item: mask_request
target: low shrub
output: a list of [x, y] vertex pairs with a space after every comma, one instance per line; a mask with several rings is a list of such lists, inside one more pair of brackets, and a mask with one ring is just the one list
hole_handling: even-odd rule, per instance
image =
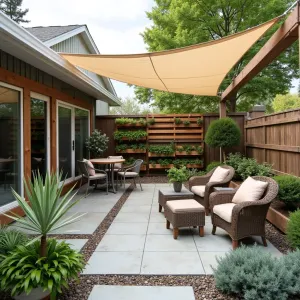
[[298, 208], [298, 210], [290, 214], [289, 220], [287, 224], [287, 232], [286, 230], [287, 235], [287, 239], [289, 243], [293, 248], [297, 248], [300, 249], [300, 211]]
[[271, 256], [272, 255], [256, 247], [248, 247], [242, 246], [231, 253], [226, 253], [224, 258], [217, 258], [218, 266], [214, 271], [216, 286], [220, 291], [229, 294], [235, 294], [247, 300], [257, 300], [261, 299], [268, 300], [279, 299], [281, 300], [288, 299], [288, 294], [287, 287], [289, 283], [288, 273], [287, 269], [283, 267], [281, 261]]
[[187, 180], [194, 176], [200, 176], [205, 175], [206, 172], [204, 171], [199, 170], [194, 168], [190, 169], [187, 169]]
[[300, 178], [299, 178], [292, 176], [286, 175], [282, 175], [280, 176], [275, 176], [274, 178], [278, 184], [279, 186], [278, 198], [285, 203], [287, 207], [293, 209], [295, 204], [300, 203]]
[[[239, 165], [243, 160], [244, 158], [241, 153], [230, 153], [226, 158], [225, 162], [223, 162], [227, 165], [231, 166], [236, 171], [237, 170]], [[234, 179], [239, 180], [241, 179], [240, 175], [236, 172], [235, 172]]]
[[12, 296], [17, 295], [23, 292], [30, 293], [32, 289], [40, 287], [51, 292], [51, 297], [55, 296], [57, 292], [62, 293], [62, 287], [68, 287], [68, 280], [77, 279], [80, 272], [83, 270], [84, 264], [83, 256], [75, 250], [71, 249], [69, 245], [64, 242], [59, 242], [54, 239], [49, 239], [47, 242], [47, 257], [40, 257], [40, 241], [37, 241], [27, 246], [19, 246], [6, 257], [0, 264], [0, 269], [1, 289], [5, 291], [11, 291]]
[[264, 163], [265, 164], [259, 164], [255, 159], [251, 158], [243, 158], [240, 162], [236, 170], [237, 176], [238, 176], [243, 180], [247, 179], [250, 176], [264, 176], [271, 177], [272, 175], [272, 166], [268, 164]]
[[211, 162], [208, 166], [207, 165], [206, 172], [209, 172], [213, 169], [219, 166], [223, 165], [223, 164], [222, 162], [215, 161]]

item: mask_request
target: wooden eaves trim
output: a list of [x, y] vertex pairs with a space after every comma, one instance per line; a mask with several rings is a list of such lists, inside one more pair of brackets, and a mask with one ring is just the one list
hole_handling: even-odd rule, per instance
[[299, 2], [295, 8], [286, 20], [261, 49], [252, 59], [226, 89], [222, 94], [221, 99], [223, 103], [239, 90], [243, 86], [248, 82], [260, 72], [274, 60], [286, 49], [290, 46], [299, 38], [300, 10], [300, 5]]

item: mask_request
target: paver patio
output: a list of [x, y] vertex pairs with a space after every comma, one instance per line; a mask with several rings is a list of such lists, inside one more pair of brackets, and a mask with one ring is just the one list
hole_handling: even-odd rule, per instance
[[[211, 234], [212, 225], [210, 217], [206, 217], [205, 236], [201, 238], [198, 234], [197, 229], [189, 228], [181, 229], [178, 239], [174, 240], [172, 236], [172, 230], [167, 230], [165, 226], [165, 219], [163, 213], [158, 213], [158, 190], [162, 187], [173, 187], [168, 184], [143, 184], [143, 192], [138, 188], [133, 191], [123, 206], [88, 262], [83, 274], [118, 274], [171, 275], [213, 274], [211, 266], [216, 266], [216, 256], [220, 257], [232, 249], [231, 240], [226, 232], [218, 228], [215, 236]], [[250, 238], [243, 242], [250, 245], [256, 242], [264, 251], [268, 251], [275, 256], [280, 256], [281, 254], [269, 241], [267, 248], [263, 247], [259, 238]]]

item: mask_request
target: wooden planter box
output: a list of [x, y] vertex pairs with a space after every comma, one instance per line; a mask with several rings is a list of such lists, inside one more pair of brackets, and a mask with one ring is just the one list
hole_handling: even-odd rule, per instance
[[146, 165], [142, 165], [140, 170], [142, 171], [146, 171], [147, 170], [147, 166]]
[[187, 164], [186, 167], [189, 168], [201, 168], [204, 166], [201, 164]]
[[137, 150], [133, 149], [127, 149], [123, 151], [116, 151], [116, 153], [133, 153], [131, 154], [138, 153], [146, 153], [146, 150], [144, 149], [135, 149]]
[[185, 152], [187, 151], [181, 151], [183, 152], [176, 151], [176, 156], [198, 156], [202, 155], [203, 151], [202, 153], [198, 153], [197, 151], [192, 151], [189, 153]]
[[148, 157], [175, 157], [175, 153], [171, 154], [166, 154], [168, 155], [162, 154], [153, 153], [149, 152], [148, 155]]
[[157, 164], [154, 166], [150, 164], [149, 165], [149, 169], [168, 169], [173, 167], [175, 165], [171, 164], [165, 166], [161, 166], [160, 164]]

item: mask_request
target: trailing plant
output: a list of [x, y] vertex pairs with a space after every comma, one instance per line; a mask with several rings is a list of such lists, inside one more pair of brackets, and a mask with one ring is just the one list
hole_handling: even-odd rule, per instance
[[247, 247], [243, 246], [226, 254], [224, 258], [217, 258], [218, 266], [214, 270], [215, 281], [217, 289], [226, 294], [235, 294], [244, 299], [249, 300], [255, 300], [264, 299], [268, 300], [279, 299], [288, 299], [288, 295], [287, 288], [289, 284], [288, 272], [276, 258], [272, 257], [270, 253], [267, 253], [256, 246], [254, 247]]
[[172, 164], [172, 160], [170, 159], [160, 159], [156, 162], [162, 166], [166, 166]]
[[86, 147], [89, 151], [92, 156], [99, 156], [108, 148], [108, 144], [109, 138], [105, 135], [107, 134], [101, 134], [101, 131], [95, 129], [90, 136], [86, 140], [86, 144], [85, 142]]
[[182, 122], [181, 118], [175, 118], [175, 124], [178, 125], [182, 124]]
[[275, 176], [274, 178], [278, 184], [279, 185], [279, 189], [278, 196], [279, 200], [283, 201], [289, 209], [294, 209], [297, 204], [300, 203], [300, 178], [292, 176], [287, 175], [284, 175], [280, 176]]
[[187, 180], [188, 178], [187, 168], [185, 166], [180, 168], [173, 167], [168, 170], [167, 171], [167, 176], [169, 180], [169, 182], [183, 182]]
[[242, 180], [246, 179], [250, 176], [264, 176], [271, 177], [272, 175], [272, 165], [266, 163], [262, 164], [259, 164], [255, 159], [251, 158], [243, 158], [239, 164], [237, 170], [236, 169], [237, 175], [238, 176], [240, 176]]
[[131, 131], [123, 131], [119, 130], [114, 132], [114, 139], [117, 140], [122, 140], [123, 138], [127, 138], [129, 140], [139, 140], [147, 136], [147, 132], [143, 130]]
[[229, 118], [222, 118], [212, 122], [210, 124], [205, 137], [205, 141], [207, 145], [214, 148], [218, 147], [222, 148], [223, 158], [219, 160], [225, 160], [225, 150], [226, 148], [239, 145], [241, 137], [241, 131], [237, 124], [233, 119]]
[[183, 122], [184, 126], [190, 126], [191, 122], [188, 120], [186, 120]]
[[294, 212], [290, 213], [289, 220], [287, 224], [287, 229], [286, 231], [287, 235], [287, 239], [289, 243], [293, 248], [297, 248], [300, 249], [300, 229], [299, 231], [300, 225], [300, 211], [299, 209]]
[[206, 171], [207, 172], [209, 172], [213, 169], [219, 166], [223, 165], [223, 164], [222, 162], [214, 161], [212, 162], [208, 165], [207, 164]]
[[155, 119], [154, 118], [150, 118], [149, 120], [148, 118], [148, 125], [154, 125], [155, 123]]
[[0, 261], [8, 255], [11, 251], [15, 250], [17, 246], [21, 245], [25, 245], [29, 240], [26, 234], [17, 230], [13, 229], [8, 229], [7, 226], [0, 226]]
[[60, 173], [58, 177], [56, 173], [46, 174], [45, 181], [40, 173], [33, 174], [33, 181], [30, 179], [24, 181], [24, 185], [29, 203], [12, 188], [12, 192], [19, 205], [26, 214], [26, 218], [21, 217], [13, 213], [12, 215], [4, 215], [16, 221], [15, 226], [21, 228], [28, 230], [38, 235], [34, 240], [41, 238], [40, 239], [40, 256], [44, 258], [47, 254], [46, 243], [47, 234], [62, 227], [75, 222], [85, 214], [77, 215], [73, 215], [63, 218], [70, 208], [74, 206], [79, 200], [73, 201], [77, 193], [71, 194], [73, 189], [72, 187], [65, 195], [62, 196], [62, 189], [63, 191], [65, 181], [62, 182], [62, 173]]
[[62, 287], [68, 287], [68, 280], [78, 278], [78, 274], [83, 270], [84, 266], [83, 256], [73, 249], [66, 242], [59, 242], [54, 239], [48, 239], [46, 246], [46, 256], [40, 256], [40, 250], [41, 246], [40, 241], [36, 241], [32, 244], [27, 246], [20, 245], [7, 256], [0, 264], [1, 284], [1, 289], [5, 291], [11, 291], [11, 295], [14, 296], [24, 292], [28, 294], [35, 288], [40, 287], [51, 292], [51, 298], [54, 299], [57, 293], [62, 293]]
[[200, 127], [203, 123], [203, 119], [199, 117], [198, 119], [197, 117], [197, 123]]
[[150, 145], [148, 149], [149, 151], [149, 152], [158, 154], [162, 155], [166, 155], [173, 154], [175, 151], [174, 145], [175, 144], [171, 143], [168, 145]]
[[126, 151], [127, 149], [138, 150], [144, 150], [146, 149], [146, 145], [145, 143], [142, 143], [138, 144], [120, 144], [116, 146], [116, 151], [119, 152]]
[[132, 126], [139, 124], [143, 126], [145, 126], [147, 124], [146, 119], [142, 118], [137, 119], [135, 118], [118, 118], [114, 120], [117, 125], [134, 125]]

